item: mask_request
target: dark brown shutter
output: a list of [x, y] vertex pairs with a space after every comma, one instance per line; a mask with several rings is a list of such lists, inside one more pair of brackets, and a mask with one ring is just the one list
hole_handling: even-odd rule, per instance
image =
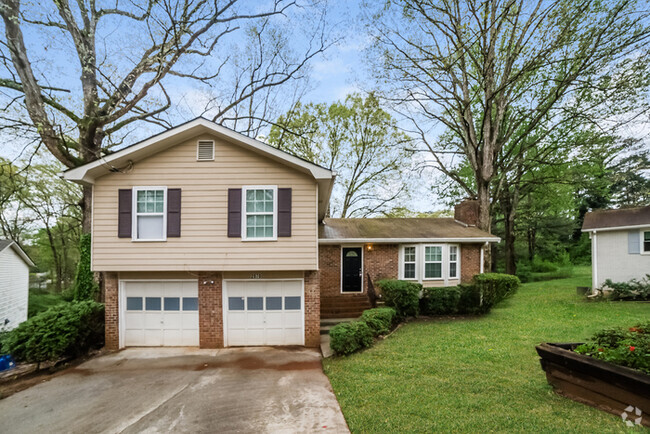
[[278, 188], [278, 228], [277, 233], [278, 237], [291, 237], [291, 225], [292, 203], [292, 188]]
[[228, 237], [234, 237], [238, 238], [241, 237], [241, 218], [242, 196], [242, 189], [228, 189]]
[[167, 189], [167, 237], [181, 237], [181, 189], [177, 188], [172, 189]]
[[120, 189], [118, 192], [118, 238], [132, 238], [132, 189]]

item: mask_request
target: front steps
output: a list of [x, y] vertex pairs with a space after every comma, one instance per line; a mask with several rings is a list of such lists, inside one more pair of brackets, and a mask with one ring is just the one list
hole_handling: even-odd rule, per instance
[[355, 318], [360, 316], [364, 310], [372, 308], [370, 302], [366, 294], [342, 294], [335, 296], [321, 296], [320, 304], [321, 302], [320, 313], [321, 319], [336, 319]]

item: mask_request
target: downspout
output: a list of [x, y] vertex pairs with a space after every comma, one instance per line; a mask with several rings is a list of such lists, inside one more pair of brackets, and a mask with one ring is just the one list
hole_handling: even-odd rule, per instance
[[489, 245], [489, 242], [485, 242], [481, 249], [480, 250], [480, 274], [483, 274], [484, 272], [484, 257], [485, 247], [486, 249]]
[[597, 260], [598, 256], [597, 255], [597, 231], [592, 231], [594, 232], [589, 234], [592, 242], [592, 295], [598, 283]]

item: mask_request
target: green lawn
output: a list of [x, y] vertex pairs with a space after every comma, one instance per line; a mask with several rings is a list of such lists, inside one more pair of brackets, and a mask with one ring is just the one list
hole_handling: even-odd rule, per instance
[[577, 268], [573, 278], [525, 284], [514, 297], [503, 302], [489, 314], [483, 317], [418, 321], [404, 325], [387, 339], [365, 351], [346, 358], [325, 359], [324, 365], [352, 432], [423, 432], [446, 431], [479, 432], [620, 432], [629, 431], [619, 418], [554, 394], [547, 383], [534, 348], [540, 342], [572, 342], [584, 340], [598, 329], [609, 326], [630, 326], [650, 318], [650, 303], [585, 302], [576, 295], [576, 286], [590, 286], [590, 269]]

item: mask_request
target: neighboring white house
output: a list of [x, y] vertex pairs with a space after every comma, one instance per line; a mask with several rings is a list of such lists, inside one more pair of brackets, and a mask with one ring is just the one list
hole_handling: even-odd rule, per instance
[[28, 311], [29, 275], [29, 267], [35, 265], [20, 247], [14, 241], [0, 239], [0, 330], [9, 330], [14, 328], [27, 319]]
[[624, 282], [634, 279], [640, 279], [650, 272], [650, 206], [634, 208], [613, 210], [600, 210], [587, 213], [584, 220], [582, 231], [589, 233], [592, 249], [592, 288], [600, 288], [606, 280], [610, 279], [614, 282]]

